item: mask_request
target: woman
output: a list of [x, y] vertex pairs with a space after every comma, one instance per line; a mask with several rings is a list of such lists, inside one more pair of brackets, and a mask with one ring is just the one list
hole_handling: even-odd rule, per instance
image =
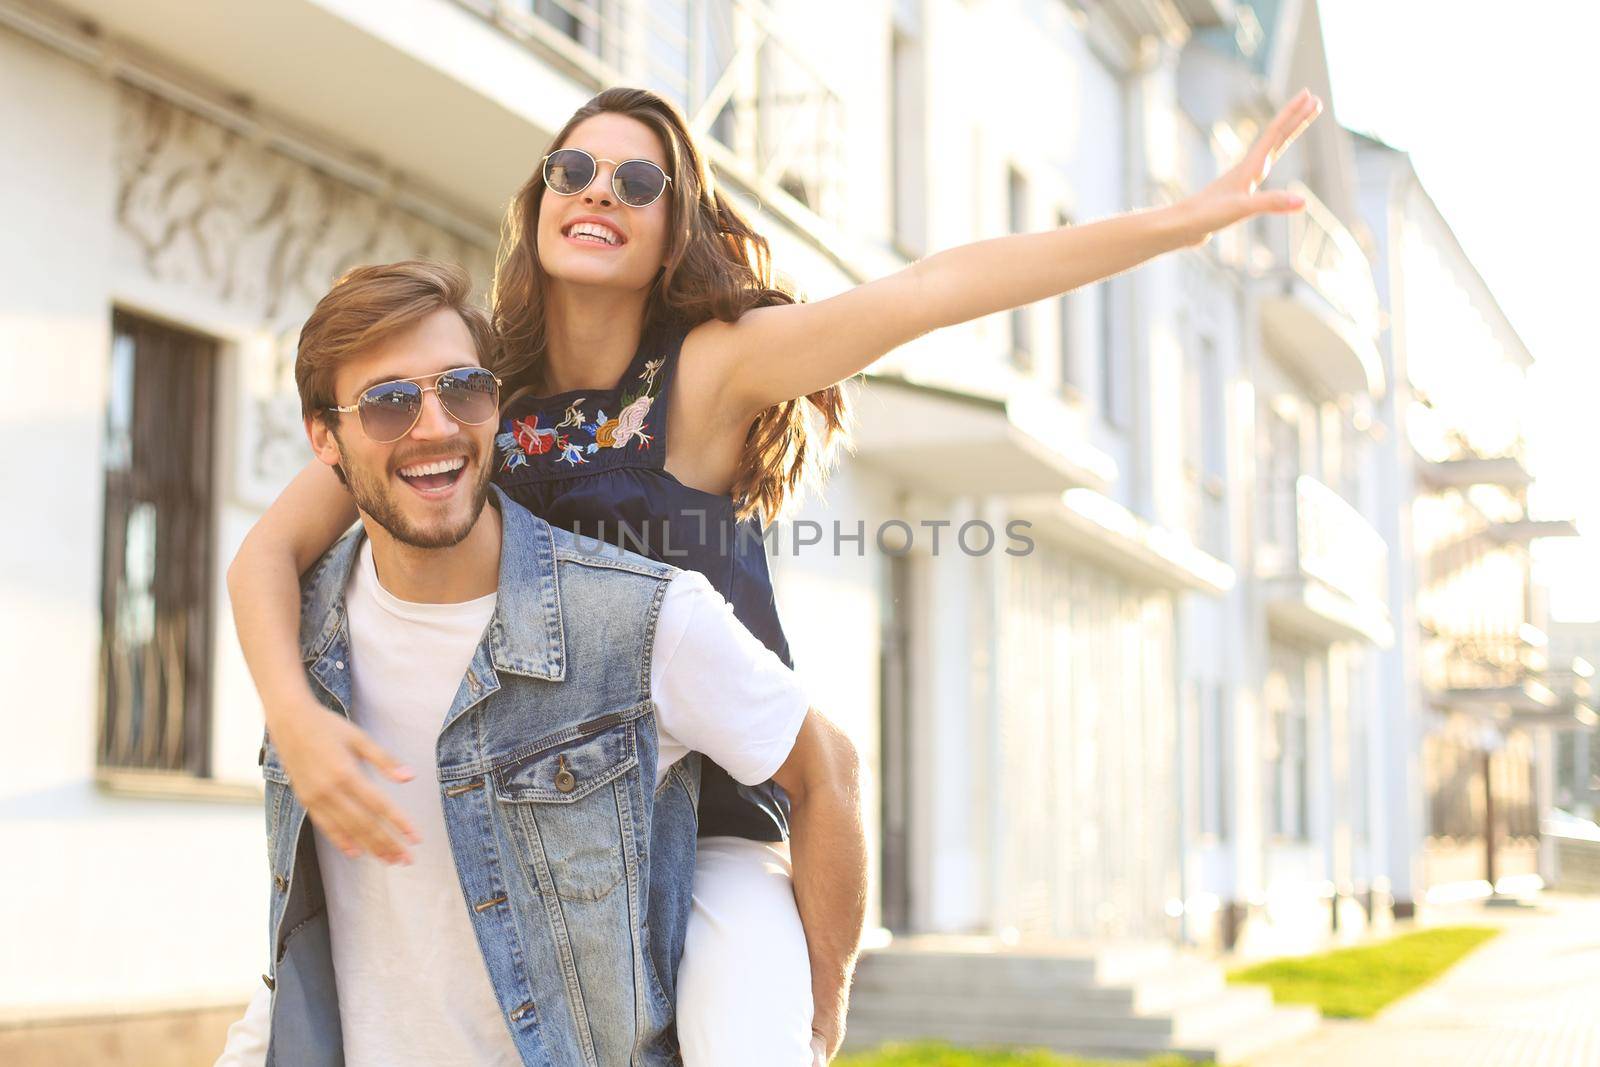
[[[508, 394], [497, 477], [509, 494], [555, 524], [608, 538], [705, 573], [751, 631], [787, 660], [759, 538], [744, 536], [777, 513], [845, 419], [839, 383], [919, 334], [1063, 293], [1125, 271], [1161, 253], [1204, 243], [1214, 231], [1256, 214], [1294, 212], [1304, 204], [1290, 193], [1258, 190], [1276, 158], [1322, 109], [1306, 90], [1284, 108], [1241, 162], [1199, 193], [1172, 205], [1045, 233], [1005, 237], [952, 249], [824, 301], [796, 304], [769, 281], [766, 243], [719, 192], [680, 114], [645, 90], [610, 89], [575, 112], [509, 210], [495, 282], [493, 315], [505, 351]], [[802, 937], [787, 879], [783, 799], [775, 787], [743, 792], [707, 766], [695, 898], [679, 983], [679, 1026], [687, 1064], [795, 1062], [790, 1047], [832, 1056], [842, 1035], [844, 976], [852, 950], [816, 915]], [[251, 532], [228, 573], [239, 634], [279, 750], [315, 826], [346, 852], [402, 861], [410, 828], [361, 771], [364, 762], [400, 782], [410, 776], [354, 726], [314, 702], [297, 663], [298, 577], [356, 517], [348, 495], [327, 468], [315, 462], [299, 475]], [[807, 912], [803, 856], [794, 893]], [[730, 1030], [768, 1042], [756, 1051]], [[814, 1006], [798, 1003], [809, 985], [818, 995]]]

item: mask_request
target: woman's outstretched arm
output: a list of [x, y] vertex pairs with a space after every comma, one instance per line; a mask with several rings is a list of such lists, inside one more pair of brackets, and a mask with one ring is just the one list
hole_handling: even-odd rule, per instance
[[316, 827], [351, 857], [366, 851], [389, 861], [409, 859], [398, 837], [417, 840], [415, 831], [400, 812], [363, 774], [361, 764], [368, 761], [396, 781], [407, 781], [412, 775], [348, 719], [323, 707], [312, 694], [299, 653], [300, 577], [358, 517], [353, 501], [333, 471], [322, 462], [312, 461], [298, 474], [247, 535], [228, 570], [227, 579], [239, 643], [263, 704], [268, 730], [297, 795]]
[[718, 405], [740, 427], [766, 407], [817, 391], [862, 371], [885, 353], [929, 331], [1048, 298], [1124, 272], [1166, 252], [1202, 244], [1215, 232], [1256, 214], [1302, 210], [1303, 200], [1287, 192], [1258, 189], [1276, 159], [1321, 111], [1321, 101], [1305, 89], [1278, 114], [1240, 162], [1201, 191], [1174, 204], [1051, 231], [986, 240], [938, 253], [894, 274], [815, 303], [773, 306], [751, 310], [734, 323], [710, 322], [698, 328], [685, 349], [706, 360], [710, 378], [726, 383]]

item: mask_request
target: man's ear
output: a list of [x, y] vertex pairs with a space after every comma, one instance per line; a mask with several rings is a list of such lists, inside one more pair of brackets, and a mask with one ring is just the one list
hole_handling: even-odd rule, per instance
[[304, 419], [305, 429], [313, 451], [318, 459], [331, 467], [338, 467], [342, 458], [340, 453], [337, 439], [330, 426], [321, 416], [317, 415]]

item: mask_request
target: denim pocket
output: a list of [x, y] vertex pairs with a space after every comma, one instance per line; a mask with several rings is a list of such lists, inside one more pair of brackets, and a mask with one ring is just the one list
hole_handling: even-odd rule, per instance
[[517, 757], [490, 771], [495, 795], [506, 806], [523, 862], [531, 866], [531, 881], [543, 891], [571, 901], [597, 901], [607, 896], [624, 877], [625, 828], [632, 825], [630, 790], [639, 765], [635, 722], [631, 716], [608, 715], [580, 725], [529, 755]]
[[258, 760], [264, 781], [264, 803], [268, 841], [269, 863], [275, 862], [274, 849], [279, 832], [279, 824], [291, 800], [288, 777], [275, 746], [264, 736]]
[[282, 785], [289, 785], [288, 776], [274, 748], [267, 746], [264, 751], [264, 756], [261, 766], [262, 775], [266, 781]]

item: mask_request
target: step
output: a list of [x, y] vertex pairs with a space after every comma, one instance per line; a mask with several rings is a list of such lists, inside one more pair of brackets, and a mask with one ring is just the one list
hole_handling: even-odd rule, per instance
[[896, 1019], [912, 1027], [928, 1020], [966, 1014], [1000, 1025], [1059, 1024], [1096, 1028], [1111, 1024], [1130, 1030], [1182, 1035], [1215, 1033], [1218, 1027], [1230, 1026], [1272, 1011], [1271, 994], [1261, 987], [1236, 987], [1217, 990], [1206, 996], [1192, 999], [1172, 1012], [1139, 1012], [1126, 1003], [1118, 1005], [1074, 996], [1017, 995], [1007, 991], [996, 991], [975, 997], [946, 994], [930, 995], [914, 990], [854, 990], [852, 994], [852, 1019]]
[[1131, 988], [1134, 1013], [1149, 1014], [1175, 1010], [1186, 1004], [1205, 999], [1228, 988], [1225, 973], [1220, 966], [1205, 960], [1190, 958], [1179, 958], [1167, 969], [1145, 977]]
[[927, 1040], [943, 1041], [960, 1046], [1042, 1048], [1064, 1053], [1120, 1059], [1139, 1058], [1170, 1051], [1179, 1051], [1197, 1058], [1210, 1058], [1215, 1052], [1209, 1047], [1179, 1048], [1165, 1034], [1131, 1031], [1113, 1026], [1094, 1028], [1089, 1026], [1000, 1024], [970, 1017], [905, 1020], [857, 1017], [853, 1011], [847, 1027], [846, 1046], [854, 1051], [873, 1048], [883, 1044]]
[[1154, 1035], [1107, 1029], [1005, 1025], [998, 1027], [973, 1019], [946, 1019], [910, 1030], [885, 1020], [857, 1020], [853, 1012], [846, 1032], [845, 1051], [867, 1051], [886, 1044], [926, 1040], [936, 1040], [967, 1047], [1040, 1048], [1065, 1054], [1114, 1060], [1145, 1057], [1160, 1054], [1175, 1054], [1199, 1061], [1211, 1060], [1224, 1065], [1242, 1063], [1270, 1047], [1306, 1036], [1317, 1028], [1321, 1019], [1313, 1008], [1279, 1007], [1227, 1035], [1208, 1041], [1173, 1041]]
[[1208, 998], [1188, 1003], [1163, 1016], [1170, 1021], [1170, 1033], [1175, 1044], [1184, 1045], [1193, 1043], [1212, 1044], [1228, 1034], [1252, 1027], [1271, 1016], [1275, 1009], [1271, 992], [1263, 986], [1229, 986]]
[[1146, 1014], [1175, 1010], [1185, 1004], [1213, 996], [1226, 986], [1225, 976], [1218, 966], [1203, 960], [1188, 958], [1175, 959], [1167, 968], [1145, 975], [1131, 984], [1087, 984], [1080, 975], [1064, 976], [1048, 968], [1037, 968], [1037, 974], [1012, 970], [1010, 974], [994, 975], [981, 966], [956, 966], [945, 961], [913, 971], [896, 963], [887, 966], [883, 956], [874, 954], [863, 959], [853, 981], [853, 996], [859, 1000], [881, 996], [956, 997], [974, 1000], [1001, 997], [1036, 1002], [1081, 1004], [1088, 1010]]
[[1242, 1064], [1269, 1048], [1305, 1037], [1318, 1029], [1322, 1021], [1320, 1014], [1315, 1008], [1296, 1005], [1276, 1006], [1269, 1015], [1227, 1035], [1214, 1045], [1213, 1056], [1219, 1064]]
[[1095, 1010], [1133, 1012], [1138, 1008], [1138, 989], [1130, 986], [1101, 986], [1086, 984], [1081, 979], [1065, 980], [1049, 975], [1037, 982], [989, 980], [983, 974], [940, 969], [917, 975], [905, 975], [899, 969], [859, 966], [852, 981], [852, 998], [913, 996], [921, 999], [948, 998], [970, 1001], [987, 998], [1011, 998], [1043, 1002], [1072, 1002], [1092, 1006]]
[[1152, 944], [1085, 946], [1065, 944], [1059, 949], [1032, 944], [1026, 949], [1008, 947], [986, 939], [911, 938], [865, 954], [857, 967], [858, 976], [875, 978], [900, 986], [911, 984], [971, 988], [1001, 983], [1036, 986], [1048, 983], [1053, 987], [1127, 985], [1171, 967], [1177, 957], [1170, 945]]
[[847, 1031], [849, 1047], [860, 1050], [885, 1043], [933, 1039], [969, 1046], [1036, 1047], [1081, 1055], [1138, 1058], [1162, 1052], [1230, 1064], [1316, 1029], [1320, 1019], [1314, 1008], [1276, 1007], [1266, 986], [1228, 985], [1221, 967], [1201, 958], [1181, 955], [1165, 944], [1009, 947], [987, 939], [916, 938], [865, 955], [857, 971]]

